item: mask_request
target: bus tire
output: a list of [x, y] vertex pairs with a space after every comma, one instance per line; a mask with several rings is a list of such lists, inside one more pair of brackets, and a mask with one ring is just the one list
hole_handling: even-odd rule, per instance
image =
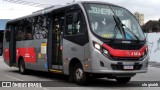
[[87, 80], [87, 76], [83, 69], [82, 65], [79, 63], [77, 64], [76, 64], [74, 68], [73, 73], [74, 82], [76, 82], [76, 84], [81, 85], [86, 85]]
[[120, 83], [128, 83], [130, 81], [131, 77], [122, 77], [120, 78], [116, 78], [117, 82]]
[[24, 73], [25, 75], [27, 71], [25, 67], [25, 63], [23, 59], [21, 59], [19, 63], [19, 72], [24, 75]]

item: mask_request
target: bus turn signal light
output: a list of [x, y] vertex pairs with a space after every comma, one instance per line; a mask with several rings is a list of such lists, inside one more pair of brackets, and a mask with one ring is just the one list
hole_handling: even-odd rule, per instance
[[85, 65], [86, 70], [89, 66], [88, 64], [85, 64]]

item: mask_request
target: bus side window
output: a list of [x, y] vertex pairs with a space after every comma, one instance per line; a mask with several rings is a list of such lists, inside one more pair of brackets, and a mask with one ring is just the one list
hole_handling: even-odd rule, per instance
[[72, 29], [73, 25], [72, 27], [73, 14], [70, 14], [66, 16], [66, 26], [65, 35], [72, 35]]
[[34, 17], [34, 22], [33, 20], [34, 26], [34, 39], [43, 39], [47, 38], [48, 28], [49, 23], [48, 22], [48, 17], [46, 16], [36, 16], [38, 17]]
[[66, 23], [65, 36], [69, 36], [82, 35], [84, 34], [84, 29], [85, 31], [84, 26], [84, 21], [80, 12], [75, 12], [77, 13], [69, 14], [66, 16]]
[[22, 32], [20, 31], [22, 31], [19, 24], [17, 25], [15, 31], [16, 29], [16, 36], [15, 34], [16, 38], [16, 41], [20, 41], [22, 38]]
[[29, 18], [25, 20], [25, 25], [24, 32], [25, 30], [24, 35], [24, 39], [27, 40], [32, 40], [33, 39], [33, 35], [32, 31], [33, 33], [32, 24], [32, 20], [33, 19]]
[[25, 34], [25, 39], [28, 40], [32, 40], [33, 38], [32, 32], [30, 31], [26, 31]]
[[5, 38], [7, 42], [10, 42], [11, 30], [11, 26], [7, 26], [7, 28], [5, 34]]

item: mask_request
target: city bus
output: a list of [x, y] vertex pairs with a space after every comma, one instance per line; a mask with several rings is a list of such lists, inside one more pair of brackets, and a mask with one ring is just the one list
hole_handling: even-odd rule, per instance
[[146, 42], [146, 38], [138, 22], [133, 15], [133, 14], [126, 9], [120, 6], [109, 3], [104, 2], [88, 1], [83, 1], [64, 5], [57, 5], [50, 7], [34, 12], [30, 15], [15, 19], [8, 22], [6, 26], [3, 43], [4, 62], [11, 67], [18, 67], [21, 74], [25, 74], [27, 70], [32, 70], [43, 71], [62, 74], [69, 76], [69, 80], [74, 82], [80, 85], [84, 85], [91, 78], [99, 78], [105, 77], [111, 79], [116, 79], [117, 82], [122, 83], [126, 83], [130, 81], [131, 77], [135, 76], [137, 72], [138, 73], [143, 73], [147, 72], [148, 66], [148, 48]]

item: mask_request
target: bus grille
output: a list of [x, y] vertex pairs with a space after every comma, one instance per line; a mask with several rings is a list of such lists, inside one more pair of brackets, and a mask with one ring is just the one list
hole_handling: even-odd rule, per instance
[[108, 45], [114, 49], [127, 50], [138, 50], [145, 44], [106, 44]]
[[112, 57], [113, 60], [118, 61], [137, 61], [142, 60], [142, 58], [138, 58], [130, 57], [132, 58], [122, 57]]
[[[124, 70], [123, 67], [123, 65], [113, 64], [111, 64], [112, 69], [115, 70]], [[139, 65], [134, 65], [133, 68], [133, 70], [140, 70], [142, 66], [143, 65], [137, 64]]]

